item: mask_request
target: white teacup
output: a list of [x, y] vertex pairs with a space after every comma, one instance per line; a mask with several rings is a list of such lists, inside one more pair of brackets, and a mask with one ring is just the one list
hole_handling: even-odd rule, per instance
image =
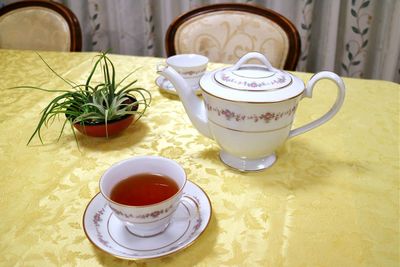
[[[171, 159], [155, 156], [139, 156], [124, 160], [113, 165], [103, 174], [100, 180], [100, 191], [107, 201], [115, 216], [124, 223], [130, 232], [141, 237], [146, 237], [155, 235], [163, 232], [168, 226], [171, 220], [173, 214], [177, 208], [182, 198], [183, 190], [187, 180], [184, 170], [180, 165]], [[141, 206], [133, 206], [121, 204], [113, 201], [110, 196], [113, 188], [121, 181], [131, 176], [142, 173], [154, 173], [169, 177], [175, 181], [178, 186], [178, 192], [169, 198], [157, 203]]]
[[199, 88], [199, 83], [200, 79], [204, 74], [207, 68], [208, 61], [209, 61], [207, 57], [201, 55], [193, 54], [179, 54], [169, 57], [166, 61], [167, 65], [171, 67], [177, 71], [186, 81], [190, 87], [190, 88], [195, 90]]

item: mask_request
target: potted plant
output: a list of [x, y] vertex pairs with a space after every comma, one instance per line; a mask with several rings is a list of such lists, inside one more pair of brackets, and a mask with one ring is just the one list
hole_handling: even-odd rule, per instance
[[[38, 54], [41, 59], [52, 72], [71, 87], [67, 90], [52, 90], [31, 86], [19, 86], [15, 88], [28, 88], [40, 90], [48, 92], [59, 92], [61, 94], [52, 99], [42, 112], [41, 117], [28, 143], [37, 135], [42, 143], [41, 131], [43, 127], [52, 123], [57, 116], [63, 115], [64, 119], [59, 138], [61, 136], [67, 123], [71, 125], [75, 138], [76, 136], [74, 128], [86, 135], [100, 137], [108, 137], [117, 134], [128, 127], [137, 115], [135, 122], [144, 114], [151, 100], [151, 95], [149, 91], [143, 88], [134, 86], [137, 80], [130, 81], [126, 81], [134, 71], [125, 76], [120, 82], [116, 82], [115, 77], [116, 72], [112, 61], [107, 57], [106, 53], [102, 53], [97, 56], [97, 59], [84, 84], [76, 84], [63, 78], [47, 64], [47, 62]], [[102, 82], [93, 82], [93, 76], [98, 71], [102, 72]]]

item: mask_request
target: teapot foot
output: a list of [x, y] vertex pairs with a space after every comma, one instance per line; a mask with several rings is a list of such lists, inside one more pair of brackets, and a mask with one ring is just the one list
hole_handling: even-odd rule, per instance
[[275, 153], [265, 157], [257, 159], [250, 159], [238, 157], [232, 155], [222, 150], [221, 150], [219, 155], [222, 162], [231, 167], [235, 169], [243, 172], [252, 171], [257, 171], [266, 169], [273, 165], [276, 160], [276, 158]]

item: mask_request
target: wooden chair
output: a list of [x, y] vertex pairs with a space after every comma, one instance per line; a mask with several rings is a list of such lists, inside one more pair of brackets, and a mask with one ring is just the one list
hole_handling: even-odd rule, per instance
[[255, 51], [265, 54], [273, 66], [283, 69], [290, 70], [295, 70], [300, 54], [301, 46], [299, 33], [293, 23], [283, 16], [269, 9], [259, 7], [252, 5], [231, 3], [233, 4], [218, 4], [201, 7], [190, 11], [182, 15], [172, 22], [167, 31], [165, 39], [165, 44], [167, 56], [171, 56], [176, 54], [193, 53], [204, 55], [214, 62], [230, 63], [234, 63], [242, 56], [248, 52]]
[[81, 51], [82, 47], [82, 38], [81, 29], [78, 20], [71, 10], [61, 4], [55, 2], [43, 0], [31, 0], [16, 2], [5, 6], [0, 9], [0, 48], [9, 49], [43, 50], [56, 51]]

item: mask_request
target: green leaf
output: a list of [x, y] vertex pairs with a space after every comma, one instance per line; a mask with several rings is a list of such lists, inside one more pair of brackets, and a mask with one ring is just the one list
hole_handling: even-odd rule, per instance
[[345, 47], [346, 51], [349, 51], [350, 47], [350, 44], [348, 42]]
[[350, 52], [348, 52], [348, 59], [351, 61], [353, 58], [353, 54]]
[[352, 8], [351, 11], [351, 15], [355, 17], [359, 16], [358, 15], [356, 11]]
[[351, 3], [353, 7], [355, 4], [356, 0], [352, 0], [352, 3]]
[[360, 33], [359, 29], [353, 26], [352, 27], [353, 32], [359, 34]]
[[362, 62], [360, 61], [355, 61], [350, 64], [354, 65], [358, 65]]
[[55, 75], [66, 83], [71, 86], [73, 86], [73, 84], [72, 84], [66, 80], [54, 70], [50, 66], [38, 52], [37, 54], [40, 58], [45, 64]]
[[111, 67], [112, 76], [111, 83], [111, 87], [112, 85], [111, 90], [112, 88], [111, 94], [113, 98], [114, 96], [114, 95], [116, 87], [115, 78], [115, 69], [114, 65], [111, 60], [107, 57], [105, 57], [107, 63], [107, 61], [108, 61]]
[[362, 45], [362, 48], [365, 48], [368, 44], [368, 40], [365, 40]]
[[362, 31], [361, 35], [363, 35], [367, 34], [367, 33], [369, 29], [370, 28], [366, 28]]
[[360, 9], [363, 8], [367, 7], [369, 5], [370, 1], [367, 1], [363, 3], [360, 7]]
[[348, 70], [347, 66], [343, 63], [341, 63], [341, 67], [347, 72], [348, 72]]
[[[123, 82], [135, 72], [140, 68], [136, 68], [138, 69], [135, 69], [132, 71], [121, 80], [116, 86], [116, 88], [120, 86]], [[132, 84], [136, 82], [138, 80], [135, 80]]]
[[102, 55], [100, 55], [98, 60], [97, 60], [90, 73], [86, 81], [85, 88], [87, 90], [93, 76], [97, 68], [98, 64], [100, 64], [102, 57]]

